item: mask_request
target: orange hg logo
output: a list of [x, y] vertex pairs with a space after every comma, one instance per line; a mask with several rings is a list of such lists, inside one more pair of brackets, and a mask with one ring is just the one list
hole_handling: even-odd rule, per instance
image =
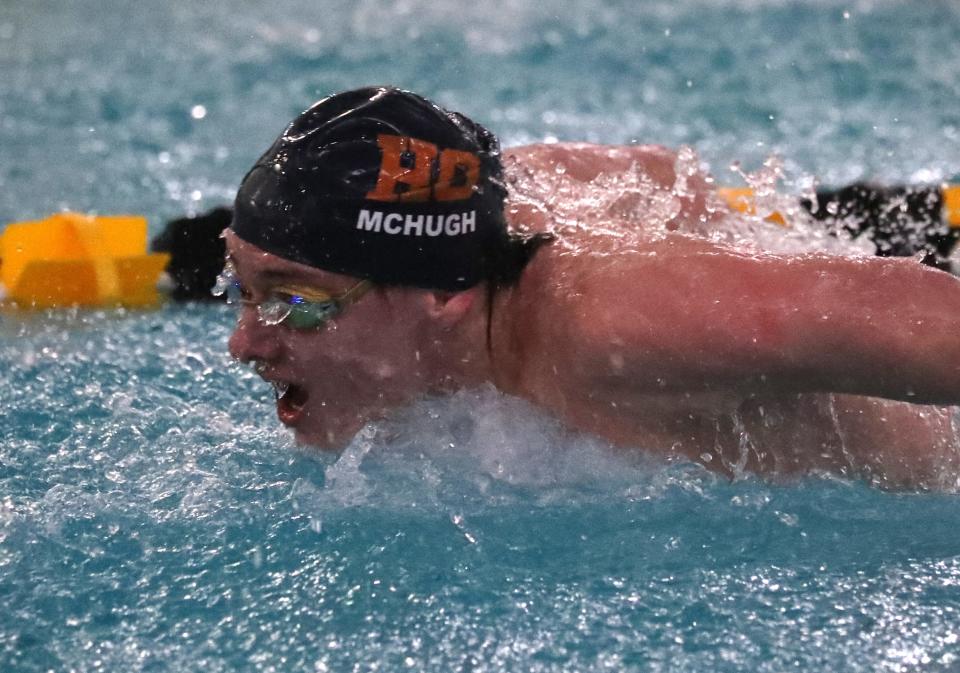
[[435, 144], [414, 138], [379, 133], [377, 141], [382, 153], [381, 166], [377, 183], [374, 189], [367, 193], [366, 199], [391, 202], [442, 201], [452, 201], [469, 199], [479, 179], [480, 160], [474, 153], [449, 149], [440, 150]]

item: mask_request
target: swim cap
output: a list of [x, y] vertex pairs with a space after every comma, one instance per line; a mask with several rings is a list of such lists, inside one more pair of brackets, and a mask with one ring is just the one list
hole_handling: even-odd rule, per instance
[[371, 280], [377, 283], [447, 290], [463, 290], [497, 274], [495, 267], [512, 256], [502, 205], [505, 197], [497, 138], [483, 127], [460, 114], [446, 110], [413, 93], [389, 87], [374, 87], [345, 92], [323, 99], [297, 117], [245, 177], [237, 194], [232, 229], [240, 238], [280, 257], [329, 271]]

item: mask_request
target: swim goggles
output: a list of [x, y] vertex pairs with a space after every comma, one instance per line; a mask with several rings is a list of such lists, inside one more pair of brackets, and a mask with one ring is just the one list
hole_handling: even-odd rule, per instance
[[228, 304], [235, 305], [251, 305], [257, 308], [259, 322], [264, 325], [273, 326], [282, 324], [297, 330], [306, 330], [317, 329], [341, 313], [348, 306], [358, 300], [374, 286], [370, 281], [363, 280], [339, 295], [334, 295], [318, 290], [292, 286], [281, 286], [273, 289], [265, 301], [255, 302], [248, 298], [249, 294], [240, 282], [233, 262], [228, 259], [223, 270], [218, 276], [211, 291], [214, 296], [225, 296]]

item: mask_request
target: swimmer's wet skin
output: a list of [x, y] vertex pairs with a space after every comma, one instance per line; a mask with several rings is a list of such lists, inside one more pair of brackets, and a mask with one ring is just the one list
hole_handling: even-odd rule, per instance
[[[223, 282], [242, 291], [238, 323], [229, 343], [234, 358], [249, 363], [278, 390], [278, 414], [303, 443], [337, 449], [365, 423], [422, 395], [488, 383], [549, 410], [573, 429], [593, 433], [617, 444], [688, 457], [725, 472], [734, 464], [761, 472], [794, 473], [823, 469], [869, 474], [891, 485], [931, 485], [946, 468], [956, 470], [956, 441], [949, 409], [926, 406], [960, 404], [960, 281], [910, 260], [747, 253], [694, 234], [694, 223], [709, 222], [704, 176], [693, 176], [671, 231], [611, 215], [573, 233], [558, 233], [551, 211], [509, 201], [497, 138], [481, 126], [415, 95], [391, 88], [368, 88], [330, 96], [297, 117], [243, 179], [226, 242], [232, 265]], [[528, 191], [562, 164], [569, 179], [588, 182], [601, 172], [640, 170], [664, 190], [672, 188], [672, 153], [652, 146], [605, 147], [558, 144], [509, 150], [509, 162], [524, 169]], [[297, 324], [292, 318], [306, 302], [318, 316], [362, 281], [373, 286], [364, 295], [319, 319]], [[596, 233], [618, 228], [640, 235], [625, 247], [621, 237]]]

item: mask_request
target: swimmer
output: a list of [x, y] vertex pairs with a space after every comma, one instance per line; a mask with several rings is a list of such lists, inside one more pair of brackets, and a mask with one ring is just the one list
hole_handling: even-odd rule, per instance
[[232, 209], [225, 207], [217, 207], [205, 213], [192, 217], [185, 217], [168, 221], [160, 234], [151, 241], [151, 251], [170, 254], [170, 260], [165, 269], [169, 283], [168, 296], [175, 301], [198, 301], [215, 299], [210, 292], [217, 275], [222, 268], [225, 251], [224, 241], [220, 235], [232, 220]]
[[[858, 182], [836, 190], [818, 190], [814, 199], [802, 199], [800, 204], [816, 220], [822, 222], [832, 233], [844, 232], [852, 238], [867, 237], [874, 245], [876, 255], [909, 257], [918, 255], [922, 263], [959, 274], [950, 259], [960, 237], [960, 210], [956, 204], [946, 204], [948, 193], [954, 200], [960, 189], [956, 186], [884, 186]], [[950, 220], [951, 226], [944, 220]]]
[[[677, 155], [657, 146], [608, 147], [574, 143], [518, 147], [501, 154], [496, 138], [480, 125], [405, 91], [373, 87], [330, 96], [297, 117], [243, 179], [226, 239], [228, 261], [217, 285], [241, 310], [228, 347], [235, 359], [252, 364], [276, 390], [278, 416], [303, 444], [339, 449], [367, 422], [422, 396], [486, 384], [527, 400], [562, 420], [569, 428], [668, 457], [688, 458], [728, 475], [742, 470], [783, 475], [823, 470], [867, 477], [887, 486], [935, 487], [957, 477], [956, 405], [960, 399], [960, 280], [909, 259], [768, 253], [717, 242], [724, 214], [711, 207], [711, 185], [698, 170], [687, 171], [678, 190]], [[633, 176], [637, 189], [605, 189], [623, 175]], [[588, 200], [571, 198], [578, 188], [587, 189]]]

